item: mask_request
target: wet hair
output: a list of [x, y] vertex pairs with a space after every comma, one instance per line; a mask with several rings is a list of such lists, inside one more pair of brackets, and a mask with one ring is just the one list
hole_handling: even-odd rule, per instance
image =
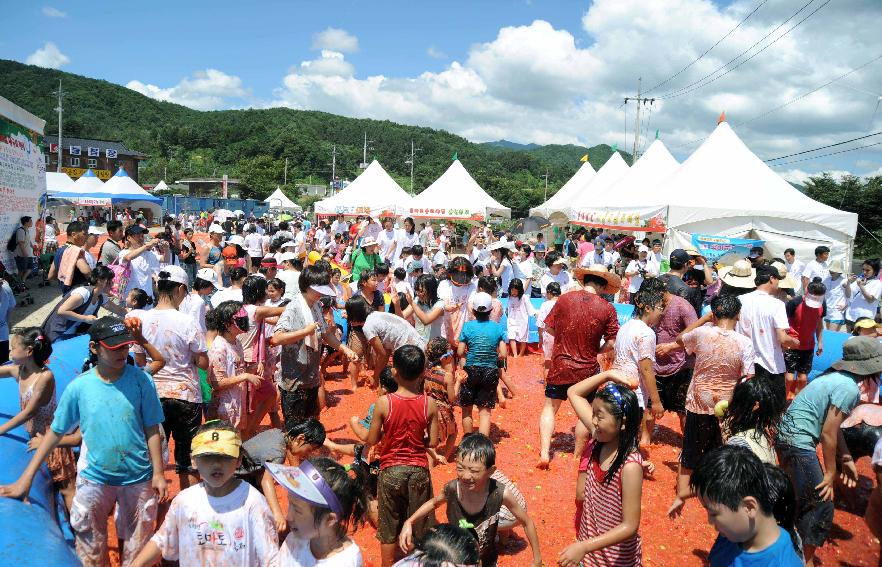
[[428, 531], [415, 545], [415, 550], [408, 558], [418, 559], [420, 567], [446, 567], [450, 565], [477, 565], [479, 560], [478, 544], [475, 535], [471, 532], [465, 529], [445, 523], [436, 526]]
[[145, 290], [138, 288], [132, 288], [129, 293], [130, 297], [131, 296], [136, 309], [143, 309], [149, 305], [153, 305], [154, 301], [153, 298], [148, 295]]
[[307, 420], [297, 422], [286, 428], [285, 435], [287, 439], [292, 440], [301, 435], [304, 435], [304, 442], [309, 445], [318, 446], [322, 446], [326, 438], [326, 431], [324, 426], [318, 419], [312, 418], [305, 419]]
[[436, 366], [440, 363], [441, 357], [450, 352], [451, 346], [448, 340], [442, 336], [434, 337], [429, 340], [426, 347], [427, 367], [431, 367]]
[[495, 466], [496, 451], [492, 442], [486, 435], [479, 433], [472, 433], [464, 436], [457, 448], [454, 454], [454, 458], [470, 459], [482, 463], [487, 468]]
[[411, 246], [411, 254], [414, 256], [421, 256], [424, 252], [424, 250], [422, 246], [418, 244]]
[[372, 277], [377, 277], [375, 271], [366, 269], [361, 271], [359, 275], [359, 279], [357, 283], [358, 289], [362, 289], [364, 283]]
[[257, 305], [263, 303], [266, 299], [267, 279], [254, 275], [245, 278], [242, 288], [243, 304], [248, 305]]
[[641, 286], [634, 296], [634, 318], [640, 318], [649, 311], [663, 304], [664, 300], [664, 292], [658, 290], [653, 286], [649, 286], [645, 287]]
[[238, 429], [226, 420], [216, 419], [214, 420], [207, 421], [198, 427], [195, 434], [197, 435], [202, 432], [216, 430], [229, 431], [239, 435]]
[[427, 297], [427, 304], [431, 306], [435, 304], [438, 300], [438, 280], [431, 274], [423, 274], [417, 278], [414, 284], [415, 291], [421, 289], [425, 290]]
[[395, 380], [392, 370], [392, 366], [386, 366], [381, 372], [379, 378], [379, 385], [388, 393], [396, 392], [398, 388], [398, 384]]
[[378, 276], [386, 277], [389, 273], [389, 265], [385, 263], [380, 263], [375, 265], [374, 269], [374, 273]]
[[37, 327], [29, 327], [14, 330], [12, 334], [18, 336], [25, 348], [31, 348], [31, 356], [37, 366], [43, 367], [52, 353], [52, 344], [44, 335], [41, 329]]
[[82, 222], [78, 221], [73, 222], [69, 223], [66, 229], [66, 233], [69, 238], [74, 234], [84, 232], [86, 231], [86, 227]]
[[550, 268], [555, 262], [561, 258], [561, 255], [556, 251], [551, 251], [546, 254], [544, 262], [546, 267]]
[[585, 273], [583, 277], [583, 284], [587, 285], [591, 284], [604, 289], [607, 285], [607, 280], [602, 277], [592, 274]]
[[405, 279], [407, 275], [405, 269], [399, 267], [394, 270], [393, 275], [394, 277], [400, 281]]
[[90, 285], [97, 285], [98, 282], [104, 280], [112, 280], [115, 275], [111, 269], [106, 266], [102, 265], [98, 265], [91, 271], [90, 278]]
[[795, 256], [795, 250], [792, 248], [786, 248], [783, 253], [786, 255], [788, 253]]
[[426, 363], [426, 357], [422, 349], [414, 345], [403, 345], [394, 351], [392, 358], [393, 366], [401, 378], [405, 380], [410, 381], [420, 377], [425, 369]]
[[229, 273], [230, 280], [233, 282], [237, 282], [243, 280], [248, 276], [248, 272], [245, 268], [241, 267], [235, 267], [230, 270]]
[[697, 283], [700, 285], [705, 283], [705, 274], [703, 269], [693, 268], [684, 273], [683, 278], [684, 282], [687, 281], [692, 281]]
[[[624, 429], [619, 431], [616, 457], [604, 477], [603, 483], [610, 483], [618, 471], [623, 467], [628, 456], [639, 448], [639, 432], [643, 411], [639, 406], [636, 394], [628, 388], [618, 384], [611, 384], [610, 388], [615, 388], [619, 395], [617, 398], [606, 386], [594, 392], [594, 398], [599, 399], [605, 404], [607, 410], [616, 420], [620, 424], [624, 421]], [[596, 443], [592, 451], [592, 459], [599, 460], [600, 451], [602, 447], [602, 443]]]
[[314, 266], [307, 266], [301, 273], [299, 277], [298, 284], [299, 289], [303, 294], [311, 286], [317, 286], [328, 285], [330, 282], [330, 276], [328, 272]]
[[477, 287], [479, 292], [485, 292], [491, 295], [498, 289], [498, 285], [496, 279], [491, 276], [479, 276]]
[[267, 287], [272, 286], [280, 290], [285, 291], [286, 285], [284, 281], [279, 278], [272, 278], [267, 281]]
[[523, 244], [521, 248], [522, 252], [525, 256], [529, 257], [532, 251], [531, 247], [527, 244]]
[[830, 248], [826, 246], [821, 245], [821, 246], [816, 247], [814, 251], [815, 256], [817, 257], [825, 253], [829, 253], [830, 252]]
[[812, 281], [808, 284], [807, 289], [808, 293], [821, 296], [825, 295], [827, 290], [820, 277], [814, 277]]
[[548, 293], [555, 297], [559, 297], [562, 292], [560, 284], [557, 282], [550, 282], [546, 287], [546, 293]]
[[368, 316], [373, 310], [371, 306], [365, 298], [359, 294], [349, 299], [345, 305], [345, 310], [349, 324], [359, 324], [364, 323]]
[[780, 276], [778, 270], [770, 265], [759, 265], [756, 269], [756, 275], [754, 279], [755, 286], [766, 285], [773, 278], [780, 280]]
[[862, 266], [868, 266], [873, 269], [874, 277], [879, 275], [880, 271], [880, 260], [876, 258], [877, 259], [868, 259], [863, 262]]
[[[362, 526], [365, 522], [368, 510], [368, 502], [366, 486], [366, 479], [361, 469], [352, 469], [356, 476], [352, 477], [342, 465], [327, 457], [315, 457], [307, 460], [322, 477], [336, 497], [342, 510], [342, 517], [337, 518], [338, 523], [336, 531], [339, 538], [344, 538], [349, 528], [355, 530]], [[331, 512], [330, 508], [315, 506], [311, 506], [316, 527]]]
[[513, 291], [517, 291], [519, 299], [524, 297], [524, 285], [522, 281], [518, 278], [514, 278], [509, 282], [508, 293], [509, 297], [513, 297]]
[[741, 310], [741, 301], [736, 295], [726, 294], [719, 294], [711, 300], [710, 304], [711, 310], [715, 318], [720, 319], [735, 319], [739, 314]]
[[106, 223], [106, 229], [108, 234], [114, 232], [122, 227], [122, 222], [115, 220], [111, 220]]
[[474, 268], [469, 259], [463, 256], [458, 256], [450, 260], [448, 267], [448, 274], [452, 274], [458, 272], [464, 272], [466, 275], [469, 282], [474, 276]]
[[754, 430], [757, 437], [762, 436], [773, 446], [785, 409], [784, 401], [776, 394], [770, 382], [762, 378], [755, 377], [749, 380], [742, 381], [735, 386], [732, 397], [721, 423], [721, 429], [729, 436], [748, 431]]
[[[226, 333], [228, 326], [232, 323], [239, 324], [240, 321], [235, 321], [236, 315], [243, 306], [242, 302], [234, 301], [225, 301], [206, 314], [206, 328], [221, 334]], [[245, 327], [239, 326], [242, 330], [248, 331], [247, 317], [245, 320]]]

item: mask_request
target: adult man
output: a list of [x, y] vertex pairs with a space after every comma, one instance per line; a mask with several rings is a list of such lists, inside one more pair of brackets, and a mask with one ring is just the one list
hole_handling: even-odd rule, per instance
[[244, 240], [246, 250], [251, 259], [251, 266], [248, 267], [250, 272], [253, 273], [257, 271], [263, 256], [263, 238], [256, 230], [255, 225], [250, 224], [245, 226], [247, 233]]
[[756, 270], [755, 282], [758, 288], [754, 291], [740, 296], [742, 307], [736, 330], [752, 340], [755, 353], [755, 378], [768, 380], [783, 404], [786, 396], [784, 373], [786, 369], [783, 348], [799, 348], [799, 340], [786, 333], [790, 326], [787, 316], [785, 303], [773, 296], [778, 292], [780, 275], [775, 267], [768, 265], [761, 265]]
[[802, 289], [806, 289], [808, 285], [815, 277], [819, 277], [823, 280], [829, 276], [829, 270], [827, 262], [830, 254], [830, 249], [826, 246], [821, 245], [815, 248], [815, 260], [809, 262], [801, 275]]
[[[697, 262], [683, 249], [676, 249], [671, 252], [669, 259], [670, 270], [667, 274], [663, 274], [660, 279], [665, 282], [668, 292], [672, 294], [686, 299], [694, 309], [696, 316], [700, 314], [703, 301], [703, 292], [700, 287], [694, 289], [683, 282], [683, 275]], [[711, 278], [706, 275], [705, 281], [711, 281]], [[705, 270], [707, 273], [707, 266], [705, 261]], [[699, 257], [703, 261], [703, 257]]]
[[223, 228], [216, 224], [212, 224], [208, 230], [210, 240], [210, 244], [204, 252], [200, 254], [201, 264], [202, 267], [214, 267], [222, 258], [222, 242], [224, 234]]
[[115, 262], [122, 248], [120, 242], [124, 237], [123, 227], [120, 221], [112, 220], [107, 222], [107, 238], [100, 249], [98, 262], [103, 265], [108, 266]]
[[647, 276], [653, 277], [658, 276], [658, 269], [655, 263], [650, 262], [648, 258], [649, 252], [649, 248], [643, 244], [638, 247], [638, 258], [630, 262], [625, 270], [625, 276], [631, 278], [628, 289], [631, 299], [632, 304], [636, 293]]
[[[540, 419], [540, 456], [537, 468], [548, 468], [550, 461], [550, 445], [555, 423], [555, 416], [567, 394], [568, 387], [600, 371], [597, 355], [612, 350], [619, 327], [617, 316], [614, 307], [598, 295], [615, 293], [621, 285], [619, 277], [609, 272], [605, 265], [594, 265], [587, 268], [577, 268], [574, 272], [575, 281], [583, 287], [560, 296], [545, 320], [545, 332], [555, 337], [552, 359], [545, 387], [545, 402]], [[577, 438], [587, 439], [587, 430], [577, 424]], [[601, 340], [605, 341], [601, 347]]]
[[385, 264], [393, 265], [395, 257], [395, 252], [397, 248], [398, 236], [397, 232], [393, 227], [393, 222], [391, 218], [386, 218], [383, 224], [384, 228], [376, 238], [379, 249], [379, 253]]
[[470, 260], [475, 267], [476, 272], [482, 273], [484, 268], [490, 260], [490, 252], [486, 246], [486, 239], [482, 231], [476, 230], [469, 239], [466, 244], [466, 252]]
[[653, 239], [651, 246], [651, 250], [648, 255], [647, 260], [655, 265], [657, 273], [661, 273], [661, 264], [665, 256], [662, 253], [662, 243], [660, 239]]
[[87, 237], [85, 225], [78, 221], [70, 222], [66, 231], [67, 243], [56, 251], [53, 263], [47, 276], [49, 280], [58, 279], [61, 284], [62, 293], [65, 294], [73, 288], [80, 286], [88, 282], [91, 273], [91, 269], [85, 259], [82, 249]]
[[754, 246], [756, 247], [752, 247], [747, 258], [751, 262], [753, 269], [765, 262], [763, 256], [764, 256], [764, 252], [763, 248], [759, 246]]
[[601, 265], [606, 266], [608, 270], [613, 264], [612, 254], [606, 250], [606, 240], [598, 237], [594, 242], [594, 251], [585, 255], [580, 265], [584, 267], [587, 265]]
[[17, 270], [19, 279], [24, 282], [32, 271], [34, 264], [34, 247], [30, 232], [33, 222], [31, 216], [22, 216], [20, 220], [20, 224], [15, 230], [13, 235], [15, 246], [13, 250]]
[[168, 249], [168, 243], [162, 240], [145, 242], [146, 229], [136, 223], [125, 229], [125, 235], [128, 247], [119, 253], [120, 263], [130, 263], [131, 273], [127, 285], [121, 297], [125, 298], [132, 289], [139, 288], [143, 290], [152, 298], [154, 297], [153, 277], [159, 272], [160, 264], [158, 257], [153, 252], [153, 248], [158, 248], [164, 254]]
[[787, 248], [784, 252], [785, 265], [790, 276], [797, 284], [795, 291], [798, 295], [803, 288], [802, 285], [802, 275], [805, 270], [805, 263], [796, 258], [794, 248]]
[[378, 244], [374, 238], [365, 236], [362, 241], [360, 250], [356, 254], [352, 264], [352, 281], [357, 282], [361, 275], [362, 271], [366, 270], [370, 272], [373, 272], [377, 264], [382, 263], [382, 259], [377, 252], [378, 248]]
[[339, 213], [336, 218], [331, 225], [331, 232], [334, 234], [347, 234], [349, 230], [349, 225], [345, 220], [343, 215]]

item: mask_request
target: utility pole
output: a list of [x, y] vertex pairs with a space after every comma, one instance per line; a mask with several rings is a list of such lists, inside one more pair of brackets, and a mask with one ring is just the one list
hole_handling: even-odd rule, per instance
[[283, 185], [287, 185], [287, 177], [288, 161], [288, 157], [286, 157], [285, 160], [284, 172], [283, 179]]
[[544, 175], [545, 183], [544, 198], [543, 202], [547, 201], [547, 195], [548, 183], [549, 173], [548, 169], [546, 169], [546, 173]]
[[57, 152], [58, 156], [57, 161], [57, 172], [62, 172], [62, 125], [63, 103], [63, 98], [65, 94], [62, 89], [62, 80], [59, 78], [59, 85], [57, 91], [52, 94], [56, 94], [58, 99], [56, 110], [58, 113], [58, 135]]
[[335, 194], [336, 185], [336, 145], [332, 145], [332, 166], [331, 195]]
[[423, 150], [420, 148], [415, 148], [414, 142], [412, 139], [411, 144], [411, 151], [409, 157], [409, 159], [404, 162], [410, 165], [410, 194], [413, 195], [414, 193], [413, 187], [414, 175], [414, 169], [415, 153]]
[[367, 157], [367, 153], [369, 149], [374, 149], [368, 145], [374, 141], [372, 140], [368, 140], [366, 130], [364, 134], [363, 156], [363, 160], [359, 167], [362, 169], [366, 169], [368, 166]]
[[632, 167], [636, 162], [639, 156], [638, 157], [638, 152], [640, 132], [640, 121], [641, 105], [648, 103], [651, 105], [654, 104], [655, 99], [645, 98], [641, 96], [642, 77], [638, 79], [637, 97], [626, 97], [624, 101], [626, 105], [630, 101], [636, 102], [637, 106], [635, 121], [635, 131], [632, 155]]

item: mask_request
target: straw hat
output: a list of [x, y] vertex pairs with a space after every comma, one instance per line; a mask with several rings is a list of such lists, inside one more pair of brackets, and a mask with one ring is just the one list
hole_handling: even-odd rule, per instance
[[573, 275], [578, 281], [582, 282], [585, 275], [592, 275], [604, 279], [607, 283], [604, 289], [597, 290], [600, 294], [612, 294], [619, 290], [621, 286], [621, 281], [618, 275], [609, 272], [606, 266], [602, 264], [594, 264], [588, 267], [578, 267], [573, 270]]
[[779, 287], [787, 289], [795, 289], [797, 286], [796, 282], [790, 275], [785, 265], [780, 262], [774, 262], [770, 265], [778, 271], [779, 279]]
[[829, 264], [828, 268], [830, 272], [839, 273], [843, 273], [844, 271], [843, 265], [841, 260], [837, 259], [836, 260], [832, 260]]
[[733, 287], [745, 289], [752, 289], [756, 287], [755, 281], [756, 271], [752, 266], [750, 261], [742, 259], [735, 262], [734, 266], [726, 266], [719, 269], [718, 273], [722, 282]]
[[360, 247], [363, 248], [378, 244], [376, 240], [372, 237], [368, 236], [368, 237], [363, 238]]

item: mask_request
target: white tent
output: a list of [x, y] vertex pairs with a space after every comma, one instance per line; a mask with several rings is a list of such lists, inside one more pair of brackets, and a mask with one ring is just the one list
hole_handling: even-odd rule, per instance
[[457, 159], [450, 166], [440, 177], [422, 192], [414, 197], [408, 208], [408, 216], [416, 218], [486, 221], [491, 217], [511, 218], [511, 210], [499, 203], [483, 190]]
[[66, 173], [60, 172], [46, 172], [46, 184], [47, 192], [51, 195], [58, 192], [66, 191], [73, 186], [74, 182]]
[[629, 172], [629, 167], [619, 153], [615, 151], [606, 162], [570, 202], [565, 214], [570, 221], [575, 221], [577, 211], [599, 207], [610, 200], [609, 189]]
[[[550, 198], [546, 202], [539, 206], [530, 209], [530, 215], [543, 217], [552, 220], [556, 220], [560, 217], [565, 215], [572, 202], [586, 185], [592, 180], [596, 173], [590, 162], [586, 161], [568, 181]], [[561, 219], [564, 223], [566, 219]]]
[[857, 224], [857, 214], [841, 211], [813, 200], [788, 183], [751, 152], [726, 122], [722, 122], [708, 138], [682, 165], [677, 171], [653, 189], [652, 193], [658, 196], [656, 203], [668, 206], [666, 249], [691, 245], [692, 233], [765, 240], [766, 256], [782, 258], [784, 249], [793, 247], [798, 257], [812, 258], [814, 248], [822, 244], [831, 248], [831, 258], [838, 258], [849, 267]]
[[163, 201], [160, 197], [153, 196], [131, 178], [123, 168], [119, 168], [115, 175], [104, 184], [101, 192], [112, 199], [114, 204], [127, 201], [146, 201], [155, 203]]
[[302, 207], [292, 201], [283, 193], [279, 187], [268, 197], [263, 201], [268, 204], [269, 204], [270, 208], [275, 209], [298, 211], [302, 211]]
[[316, 202], [314, 206], [316, 215], [334, 215], [341, 214], [350, 216], [369, 215], [373, 217], [392, 216], [400, 215], [409, 204], [412, 199], [391, 177], [375, 159], [360, 175], [345, 188], [331, 197]]
[[164, 180], [161, 180], [158, 184], [153, 187], [153, 192], [160, 191], [165, 191], [169, 190], [169, 188], [167, 184], [166, 184]]
[[594, 200], [570, 211], [570, 216], [576, 224], [588, 226], [601, 226], [612, 229], [642, 231], [664, 231], [664, 207], [656, 204], [658, 199], [654, 192], [657, 185], [676, 171], [680, 166], [661, 141], [656, 139], [636, 163], [617, 181], [608, 187], [603, 194], [598, 194], [593, 191]]

